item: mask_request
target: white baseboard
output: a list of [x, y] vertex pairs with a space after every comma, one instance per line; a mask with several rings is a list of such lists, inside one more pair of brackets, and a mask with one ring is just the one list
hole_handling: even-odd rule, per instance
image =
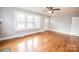
[[35, 31], [30, 33], [22, 34], [12, 36], [8, 37], [4, 37], [0, 38], [0, 41], [10, 39], [16, 37], [16, 38], [19, 37], [24, 37], [22, 36], [32, 34], [45, 31], [47, 30], [38, 30], [40, 31]]
[[62, 32], [50, 29], [50, 31], [53, 31], [61, 33], [70, 35], [77, 36], [79, 37], [79, 35], [74, 35], [70, 33], [64, 32]]

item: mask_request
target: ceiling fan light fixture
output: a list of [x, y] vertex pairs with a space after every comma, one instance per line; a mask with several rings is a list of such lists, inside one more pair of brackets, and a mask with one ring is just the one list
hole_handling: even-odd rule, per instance
[[53, 11], [48, 11], [49, 14], [53, 13], [51, 12]]

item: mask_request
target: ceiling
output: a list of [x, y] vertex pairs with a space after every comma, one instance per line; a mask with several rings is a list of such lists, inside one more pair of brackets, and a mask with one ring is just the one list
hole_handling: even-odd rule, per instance
[[[57, 11], [54, 11], [53, 15], [57, 15], [60, 14], [58, 15], [63, 14], [74, 13], [78, 13], [79, 11], [79, 7], [56, 7], [61, 9]], [[44, 12], [42, 11], [47, 10], [46, 7], [18, 7], [18, 8], [29, 11], [41, 14], [49, 16], [49, 13], [48, 12]]]

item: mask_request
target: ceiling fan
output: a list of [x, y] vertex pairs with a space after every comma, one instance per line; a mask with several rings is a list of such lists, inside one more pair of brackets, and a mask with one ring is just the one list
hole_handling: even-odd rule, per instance
[[60, 10], [60, 8], [52, 7], [47, 7], [45, 8], [47, 9], [42, 12], [47, 12], [51, 14], [52, 13], [57, 10]]

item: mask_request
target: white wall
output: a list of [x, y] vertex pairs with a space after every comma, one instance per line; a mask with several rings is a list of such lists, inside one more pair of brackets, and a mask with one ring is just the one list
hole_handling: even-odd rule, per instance
[[49, 17], [45, 17], [44, 22], [44, 30], [49, 30]]
[[[1, 23], [0, 25], [0, 38], [1, 36]], [[1, 8], [0, 10], [0, 16], [1, 16]], [[1, 21], [1, 17], [0, 17], [0, 21]]]
[[[71, 32], [72, 28], [71, 29], [72, 21], [72, 17], [79, 17], [79, 16], [78, 12], [77, 14], [66, 14], [62, 15], [58, 16], [60, 15], [56, 16], [53, 16], [51, 19], [51, 26], [50, 24], [51, 30], [59, 32], [65, 33], [73, 35]], [[78, 29], [77, 32], [79, 32]]]
[[52, 18], [51, 21], [51, 27], [50, 25], [51, 29], [52, 29], [56, 31], [63, 32], [70, 32], [71, 19], [71, 17], [69, 16], [56, 16]]
[[3, 22], [2, 15], [2, 8], [0, 8], [0, 22], [1, 20], [0, 29], [0, 37], [2, 37], [2, 36], [3, 26], [2, 28], [3, 25], [2, 20]]
[[[39, 31], [44, 30], [44, 27], [45, 23], [44, 25], [44, 20], [47, 16], [42, 15], [31, 12], [24, 10], [16, 8], [6, 7], [2, 8], [0, 8], [1, 10], [1, 14], [2, 12], [1, 17], [3, 21], [2, 22], [2, 26], [1, 24], [2, 28], [2, 32], [1, 30], [2, 34], [3, 35], [0, 35], [2, 38], [5, 37], [13, 36], [14, 35], [18, 35], [16, 36], [29, 33]], [[16, 33], [15, 29], [14, 25], [15, 27], [15, 16], [14, 18], [15, 14], [14, 15], [15, 11], [22, 11], [28, 14], [40, 15], [41, 19], [41, 28], [39, 29], [32, 30], [28, 30], [20, 32], [18, 32]]]
[[3, 29], [2, 27], [3, 31], [2, 29], [2, 35], [3, 37], [11, 35], [13, 35], [14, 31], [14, 18], [13, 9], [11, 8], [2, 8], [2, 18], [3, 22], [2, 20], [2, 25]]

